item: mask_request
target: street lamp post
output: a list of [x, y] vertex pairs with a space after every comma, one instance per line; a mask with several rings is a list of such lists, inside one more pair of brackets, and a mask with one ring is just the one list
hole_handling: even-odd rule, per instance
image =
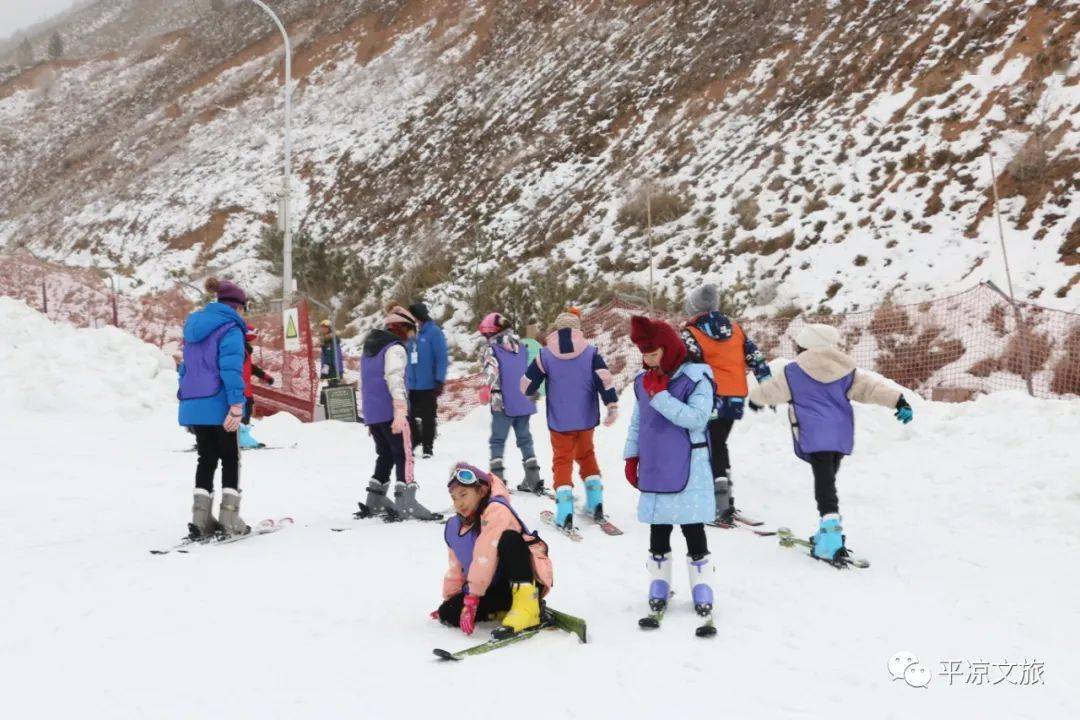
[[292, 293], [293, 278], [292, 274], [292, 234], [290, 213], [291, 145], [291, 46], [289, 37], [283, 24], [277, 15], [262, 0], [251, 0], [268, 14], [280, 31], [284, 40], [285, 64], [284, 91], [284, 166], [281, 211], [281, 222], [283, 233], [283, 306], [287, 306]]

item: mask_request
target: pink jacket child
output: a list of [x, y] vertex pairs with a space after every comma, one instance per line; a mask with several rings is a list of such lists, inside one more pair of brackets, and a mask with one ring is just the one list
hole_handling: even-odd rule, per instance
[[443, 581], [443, 603], [430, 615], [447, 626], [459, 627], [467, 634], [472, 634], [478, 621], [500, 619], [500, 624], [493, 633], [497, 637], [504, 637], [538, 626], [541, 621], [540, 597], [546, 595], [553, 585], [552, 567], [546, 543], [528, 529], [510, 505], [507, 488], [500, 478], [460, 461], [453, 467], [448, 485], [456, 513], [445, 526], [444, 536], [448, 549], [449, 567]]

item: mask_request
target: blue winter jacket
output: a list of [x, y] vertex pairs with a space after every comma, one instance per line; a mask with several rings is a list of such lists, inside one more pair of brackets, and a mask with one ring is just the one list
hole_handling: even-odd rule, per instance
[[[241, 404], [245, 402], [243, 371], [245, 352], [244, 343], [247, 324], [237, 311], [223, 303], [213, 302], [189, 315], [184, 327], [183, 336], [185, 343], [199, 343], [224, 325], [232, 325], [220, 338], [217, 353], [218, 369], [221, 385], [216, 394], [208, 397], [195, 398], [179, 401], [179, 424], [183, 426], [208, 425], [219, 425], [223, 423], [228, 413], [230, 405]], [[186, 372], [185, 364], [181, 363], [178, 370], [181, 379]]]
[[448, 365], [448, 351], [445, 337], [440, 327], [430, 320], [422, 324], [416, 337], [408, 342], [407, 386], [408, 390], [430, 390], [445, 382]]

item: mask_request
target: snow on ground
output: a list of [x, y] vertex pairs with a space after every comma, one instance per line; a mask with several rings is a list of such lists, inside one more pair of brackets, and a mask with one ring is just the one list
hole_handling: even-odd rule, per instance
[[[663, 629], [651, 635], [638, 630], [636, 620], [645, 611], [647, 531], [634, 521], [634, 491], [622, 481], [621, 450], [629, 415], [597, 433], [610, 513], [628, 533], [612, 539], [589, 527], [580, 546], [548, 530], [556, 577], [551, 605], [588, 618], [590, 644], [556, 633], [452, 666], [435, 662], [432, 647], [457, 649], [477, 641], [431, 622], [446, 558], [439, 525], [351, 520], [371, 469], [371, 443], [361, 426], [333, 423], [305, 425], [283, 415], [258, 423], [256, 436], [273, 445], [299, 443], [295, 449], [255, 451], [243, 455], [244, 515], [248, 521], [291, 514], [296, 526], [275, 535], [160, 557], [147, 552], [177, 541], [188, 518], [195, 456], [155, 375], [135, 372], [142, 360], [134, 342], [108, 366], [92, 359], [103, 347], [95, 333], [37, 323], [29, 342], [21, 331], [0, 336], [0, 379], [6, 392], [60, 393], [70, 401], [64, 408], [0, 405], [4, 443], [0, 471], [0, 559], [6, 592], [0, 593], [0, 676], [7, 679], [3, 703], [13, 717], [157, 718], [228, 717], [280, 718], [411, 717], [451, 712], [482, 718], [530, 713], [554, 718], [681, 717], [705, 710], [736, 718], [1076, 717], [1080, 587], [1074, 571], [1080, 538], [1080, 432], [1080, 402], [1040, 401], [1006, 393], [959, 405], [917, 403], [915, 423], [901, 427], [884, 408], [859, 408], [856, 454], [844, 463], [839, 488], [850, 546], [874, 561], [870, 570], [838, 572], [743, 530], [708, 530], [717, 565], [717, 638], [694, 639], [684, 571], [676, 569], [674, 604]], [[739, 424], [732, 438], [738, 504], [756, 516], [809, 534], [815, 521], [809, 468], [793, 457], [783, 415], [765, 411]], [[422, 500], [436, 510], [449, 506], [443, 480], [453, 459], [486, 460], [486, 410], [443, 428], [435, 459], [418, 463]], [[1044, 662], [1043, 685], [948, 686], [941, 661]], [[928, 690], [890, 679], [886, 660], [900, 650], [912, 651], [934, 673]], [[517, 509], [532, 523], [547, 501], [516, 497]], [[57, 386], [50, 365], [57, 358], [81, 358]], [[131, 410], [129, 396], [159, 398], [154, 406]], [[44, 383], [26, 372], [36, 364], [47, 370]], [[546, 466], [551, 456], [539, 432], [541, 460]], [[0, 321], [19, 314], [5, 302]]]

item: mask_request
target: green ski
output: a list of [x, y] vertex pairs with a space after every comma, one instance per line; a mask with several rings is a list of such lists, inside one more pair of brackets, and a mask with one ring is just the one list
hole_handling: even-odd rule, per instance
[[[853, 556], [845, 548], [846, 556], [833, 561], [823, 560], [811, 554], [814, 559], [820, 560], [840, 569], [852, 566], [862, 569], [869, 568], [870, 564], [869, 560], [859, 557]], [[808, 540], [795, 536], [790, 529], [781, 527], [776, 530], [778, 535], [781, 547], [803, 547], [808, 549], [812, 549], [814, 545]]]
[[544, 619], [541, 625], [535, 628], [523, 631], [512, 636], [500, 639], [492, 639], [478, 645], [455, 652], [437, 648], [432, 651], [441, 661], [459, 661], [467, 657], [483, 654], [533, 637], [541, 632], [559, 629], [577, 636], [582, 643], [587, 642], [587, 629], [585, 620], [548, 608], [544, 608]]

